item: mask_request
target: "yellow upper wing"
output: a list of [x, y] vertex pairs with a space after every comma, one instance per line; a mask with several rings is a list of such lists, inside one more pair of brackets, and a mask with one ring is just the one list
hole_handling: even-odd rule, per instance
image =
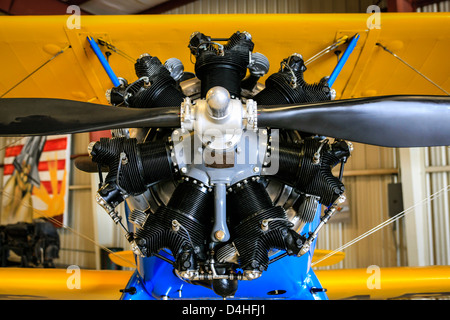
[[[445, 89], [450, 90], [448, 54], [450, 47], [450, 15], [446, 13], [382, 13], [380, 29], [367, 29], [368, 14], [308, 14], [248, 15], [195, 15], [81, 16], [81, 29], [68, 29], [67, 22], [68, 16], [0, 16], [0, 70], [0, 96], [19, 82], [60, 51], [64, 51], [11, 91], [4, 97], [47, 97], [106, 103], [105, 92], [112, 84], [89, 46], [86, 37], [90, 36], [108, 41], [131, 57], [137, 58], [145, 51], [163, 61], [175, 56], [182, 61], [186, 71], [193, 72], [194, 68], [187, 46], [191, 32], [199, 31], [214, 37], [228, 37], [237, 30], [246, 31], [252, 34], [256, 52], [260, 52], [267, 56], [271, 64], [269, 74], [278, 71], [280, 61], [295, 52], [301, 53], [306, 60], [345, 34], [350, 37], [357, 33], [361, 36], [356, 48], [334, 85], [338, 98], [396, 94], [424, 94], [441, 95], [441, 91], [378, 46], [377, 42], [382, 43]], [[314, 82], [331, 73], [337, 61], [337, 56], [331, 53], [309, 65], [305, 75], [307, 81]], [[133, 62], [102, 46], [102, 51], [111, 51], [109, 61], [117, 76], [132, 81], [136, 79]], [[345, 51], [345, 44], [340, 49]]]

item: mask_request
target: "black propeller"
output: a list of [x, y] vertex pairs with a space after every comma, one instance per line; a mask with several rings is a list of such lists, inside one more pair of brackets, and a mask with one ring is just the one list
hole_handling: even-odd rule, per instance
[[179, 117], [180, 107], [171, 107], [146, 109], [122, 108], [69, 100], [42, 98], [2, 98], [0, 102], [0, 136], [48, 135], [76, 133], [119, 128], [160, 127], [176, 127], [180, 125]]
[[[263, 127], [293, 129], [316, 134], [369, 144], [390, 147], [416, 147], [450, 145], [450, 96], [382, 96], [377, 97], [330, 101], [300, 105], [258, 106], [258, 126]], [[45, 135], [82, 132], [118, 128], [151, 127], [176, 127], [180, 125], [179, 107], [172, 107], [141, 109], [114, 107], [68, 100], [36, 98], [2, 98], [0, 102], [0, 136]]]
[[368, 144], [389, 147], [410, 147], [443, 146], [450, 145], [450, 96], [381, 96], [375, 97], [328, 101], [305, 105], [258, 106], [258, 126], [267, 126], [277, 128], [294, 129], [306, 132]]

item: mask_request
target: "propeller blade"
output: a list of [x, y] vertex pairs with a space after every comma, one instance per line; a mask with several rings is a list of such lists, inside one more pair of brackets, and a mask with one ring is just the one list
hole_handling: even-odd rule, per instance
[[450, 97], [446, 96], [383, 96], [330, 101], [301, 105], [258, 106], [258, 126], [277, 128], [292, 129], [324, 136], [338, 138], [368, 144], [389, 147], [410, 147], [443, 146], [450, 145]]
[[[99, 172], [97, 163], [93, 162], [90, 156], [79, 156], [74, 159], [74, 163], [75, 167], [81, 171], [89, 173], [97, 173]], [[102, 166], [101, 169], [102, 172], [109, 172], [109, 170], [107, 166]]]
[[[362, 98], [321, 102], [312, 104], [296, 105], [258, 106], [258, 123], [260, 127], [266, 127], [290, 129], [363, 143], [389, 147], [417, 147], [450, 145], [450, 96], [383, 96], [379, 97]], [[179, 107], [171, 107], [144, 109], [114, 107], [70, 100], [38, 98], [2, 98], [0, 102], [0, 136], [46, 135], [74, 133], [120, 128], [155, 127], [180, 127]]]
[[144, 109], [115, 107], [69, 100], [41, 98], [1, 98], [0, 103], [0, 136], [50, 135], [59, 134], [67, 134], [121, 128], [158, 127], [180, 127], [179, 117], [180, 107], [171, 107]]

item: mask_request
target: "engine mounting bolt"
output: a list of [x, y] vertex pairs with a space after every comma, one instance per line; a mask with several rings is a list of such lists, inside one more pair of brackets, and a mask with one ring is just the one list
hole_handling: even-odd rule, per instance
[[263, 231], [267, 231], [268, 229], [268, 222], [267, 220], [263, 220], [261, 224], [261, 228]]
[[179, 231], [180, 227], [180, 225], [177, 220], [173, 220], [172, 223], [172, 230], [176, 232]]
[[259, 172], [259, 167], [254, 167], [253, 170], [256, 174], [257, 173]]
[[224, 239], [225, 235], [224, 231], [223, 230], [219, 230], [217, 231], [216, 231], [214, 235], [217, 240], [222, 241]]
[[124, 165], [128, 164], [128, 159], [125, 153], [123, 152], [120, 153], [120, 158], [122, 165]]
[[186, 173], [187, 172], [187, 168], [186, 167], [182, 167], [181, 170], [182, 173]]

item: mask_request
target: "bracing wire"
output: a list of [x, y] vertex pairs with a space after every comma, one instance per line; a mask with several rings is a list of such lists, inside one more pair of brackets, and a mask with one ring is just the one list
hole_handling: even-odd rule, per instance
[[450, 93], [437, 84], [433, 81], [418, 70], [401, 58], [396, 54], [390, 50], [385, 46], [380, 43], [376, 43], [376, 45], [381, 47], [387, 52], [399, 60], [404, 64], [417, 73], [421, 76], [426, 80], [438, 88], [445, 93], [445, 94], [450, 95]]
[[327, 259], [337, 253], [347, 248], [356, 243], [387, 226], [403, 217], [412, 212], [414, 212], [413, 209], [419, 206], [423, 205], [436, 199], [440, 197], [445, 192], [450, 191], [450, 185], [448, 185], [424, 199], [405, 210], [397, 214], [391, 218], [385, 221], [364, 233], [331, 252], [320, 259], [311, 264], [311, 267]]
[[13, 86], [0, 96], [0, 98], [4, 98], [3, 97], [14, 89], [42, 68], [49, 63], [58, 56], [63, 53], [69, 48], [72, 46], [68, 45], [67, 46], [58, 52], [53, 56], [41, 65], [34, 70], [21, 80]]
[[123, 51], [119, 49], [115, 46], [109, 42], [100, 38], [97, 39], [97, 40], [100, 45], [105, 46], [110, 50], [111, 50], [131, 62], [135, 63], [136, 61], [137, 60], [131, 57], [131, 56], [127, 54]]

